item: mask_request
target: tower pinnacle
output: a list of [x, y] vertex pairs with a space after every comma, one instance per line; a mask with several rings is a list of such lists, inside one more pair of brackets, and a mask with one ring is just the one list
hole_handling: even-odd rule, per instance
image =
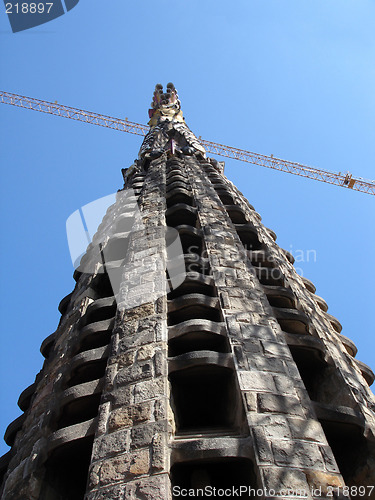
[[167, 86], [166, 92], [163, 92], [163, 86], [160, 84], [156, 84], [153, 96], [153, 100], [151, 103], [151, 109], [149, 109], [149, 116], [150, 118], [149, 125], [152, 126], [156, 125], [159, 119], [175, 120], [180, 122], [184, 122], [184, 120], [181, 109], [181, 105], [176, 88], [173, 83], [168, 83]]
[[197, 138], [187, 126], [183, 117], [177, 91], [173, 83], [167, 83], [166, 92], [163, 92], [163, 87], [160, 83], [156, 85], [149, 113], [150, 121], [149, 120], [150, 130], [146, 136], [140, 149], [139, 156], [142, 159], [151, 159], [156, 158], [167, 152], [173, 156], [182, 153], [188, 155], [192, 155], [197, 154], [205, 159], [205, 150]]

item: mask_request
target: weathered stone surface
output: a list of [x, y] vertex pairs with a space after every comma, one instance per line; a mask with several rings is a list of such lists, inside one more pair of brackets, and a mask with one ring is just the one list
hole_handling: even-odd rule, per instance
[[131, 448], [140, 448], [150, 446], [152, 442], [154, 436], [158, 433], [165, 433], [167, 429], [166, 427], [167, 423], [166, 421], [161, 421], [157, 422], [153, 422], [136, 426], [131, 431]]
[[119, 408], [113, 411], [110, 415], [108, 422], [108, 428], [110, 432], [112, 432], [122, 427], [130, 427], [139, 423], [149, 420], [151, 415], [151, 405], [149, 401], [145, 403], [139, 404], [132, 406], [128, 406]]
[[294, 438], [315, 441], [321, 442], [319, 441], [324, 437], [323, 432], [320, 424], [317, 420], [309, 418], [303, 418], [305, 419], [297, 418], [289, 418], [288, 421], [292, 434]]
[[240, 371], [239, 374], [241, 387], [246, 391], [250, 390], [257, 391], [271, 392], [275, 392], [276, 389], [274, 381], [271, 375], [267, 373], [256, 371]]
[[100, 489], [99, 491], [94, 491], [85, 496], [85, 500], [126, 500], [125, 491], [125, 485], [117, 485], [115, 486], [105, 487]]
[[285, 396], [277, 394], [265, 394], [258, 394], [258, 407], [261, 412], [268, 412], [281, 413], [301, 416], [305, 415], [300, 401], [296, 397], [290, 396]]
[[152, 380], [149, 380], [135, 384], [134, 391], [134, 402], [136, 403], [150, 399], [151, 399], [164, 395], [165, 385], [164, 380], [160, 379], [156, 379]]
[[154, 303], [146, 303], [132, 309], [128, 309], [125, 311], [124, 318], [125, 321], [143, 318], [146, 317], [151, 316], [155, 311]]
[[147, 345], [142, 347], [137, 350], [137, 361], [142, 361], [147, 360], [152, 358], [155, 352], [155, 348], [151, 345]]
[[153, 436], [152, 440], [151, 455], [152, 460], [151, 464], [152, 466], [152, 470], [160, 472], [166, 469], [168, 462], [168, 449], [166, 443], [166, 433], [164, 428], [162, 433], [157, 433]]
[[272, 440], [272, 447], [276, 463], [280, 465], [286, 465], [304, 468], [324, 468], [324, 463], [322, 455], [318, 446], [307, 442], [297, 441], [288, 441], [290, 442]]
[[292, 492], [303, 492], [303, 498], [311, 499], [310, 491], [310, 487], [307, 481], [305, 473], [300, 470], [281, 467], [264, 467], [264, 466], [259, 469], [265, 486], [268, 490], [274, 490], [277, 497], [286, 498], [285, 492], [289, 490]]
[[154, 369], [153, 364], [150, 360], [132, 364], [119, 370], [114, 380], [115, 386], [119, 387], [133, 383], [139, 380], [151, 378], [154, 373]]
[[263, 344], [264, 352], [267, 355], [276, 356], [282, 358], [287, 358], [292, 359], [291, 356], [290, 351], [287, 345], [285, 344], [277, 343], [273, 342], [263, 341], [262, 344]]
[[264, 430], [265, 435], [267, 439], [270, 443], [274, 440], [286, 439], [290, 439], [292, 435], [289, 424], [289, 420], [288, 416], [283, 415], [279, 415], [267, 413], [258, 413], [249, 416], [249, 422], [251, 426], [255, 426], [260, 427]]
[[140, 479], [126, 484], [125, 491], [125, 500], [171, 500], [171, 490], [168, 474], [163, 474], [152, 477]]
[[102, 436], [95, 441], [93, 449], [93, 455], [96, 459], [100, 459], [121, 453], [128, 452], [130, 447], [130, 430], [121, 430], [111, 434]]
[[269, 464], [273, 463], [273, 453], [270, 442], [266, 435], [264, 431], [261, 427], [257, 427], [253, 429], [254, 441], [258, 459], [259, 463], [269, 463]]
[[327, 488], [330, 486], [334, 488], [342, 487], [344, 484], [341, 476], [332, 474], [326, 472], [316, 471], [308, 470], [310, 471], [306, 471], [306, 476], [311, 489], [317, 490], [321, 491], [321, 496], [331, 493], [330, 497], [332, 497], [332, 489], [331, 491]]
[[114, 458], [108, 459], [101, 463], [95, 475], [96, 477], [93, 485], [98, 484], [105, 486], [113, 483], [117, 483], [127, 481], [136, 476], [146, 474], [148, 473], [150, 465], [150, 455], [148, 450], [140, 450], [130, 454], [120, 455]]

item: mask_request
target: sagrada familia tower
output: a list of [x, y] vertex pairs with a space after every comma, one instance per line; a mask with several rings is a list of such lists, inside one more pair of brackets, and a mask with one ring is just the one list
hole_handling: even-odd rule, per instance
[[356, 346], [341, 333], [341, 323], [327, 312], [327, 303], [315, 293], [315, 285], [295, 272], [292, 255], [278, 246], [274, 232], [262, 225], [260, 215], [223, 173], [223, 163], [206, 157], [204, 148], [185, 123], [175, 87], [170, 83], [165, 90], [157, 84], [150, 112], [150, 128], [134, 164], [123, 172], [125, 185], [117, 194], [117, 201], [109, 208], [75, 272], [76, 288], [60, 302], [61, 319], [56, 331], [41, 343], [44, 364], [34, 383], [21, 393], [18, 404], [23, 414], [9, 425], [4, 438], [12, 449], [0, 459], [3, 480], [1, 494], [3, 500], [176, 500], [180, 498], [254, 498], [263, 500], [375, 498], [375, 399], [369, 388], [375, 377], [371, 369], [356, 359]]

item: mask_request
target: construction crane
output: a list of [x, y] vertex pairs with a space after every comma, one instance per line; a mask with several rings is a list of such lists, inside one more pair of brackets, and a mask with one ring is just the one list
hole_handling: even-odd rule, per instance
[[[375, 195], [375, 181], [369, 180], [354, 176], [348, 172], [343, 174], [320, 169], [270, 156], [264, 155], [225, 145], [205, 140], [199, 137], [199, 141], [205, 148], [207, 152], [245, 162], [289, 173], [362, 192]], [[148, 126], [129, 121], [127, 118], [123, 119], [108, 116], [63, 105], [56, 102], [50, 102], [3, 91], [0, 91], [0, 102], [3, 103], [50, 114], [84, 122], [142, 136], [146, 135], [149, 130]]]

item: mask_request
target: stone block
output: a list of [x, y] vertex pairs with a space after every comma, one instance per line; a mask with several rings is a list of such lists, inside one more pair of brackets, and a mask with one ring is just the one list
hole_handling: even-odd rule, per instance
[[263, 464], [267, 463], [269, 464], [273, 464], [273, 452], [269, 440], [268, 440], [264, 431], [261, 427], [256, 427], [252, 430], [254, 441], [257, 458], [258, 463], [262, 463]]
[[340, 473], [339, 469], [336, 462], [335, 458], [330, 447], [328, 446], [321, 446], [320, 448], [326, 467], [329, 472], [338, 473]]
[[240, 386], [242, 390], [251, 391], [275, 392], [276, 388], [271, 374], [258, 371], [239, 371]]
[[292, 357], [289, 349], [287, 345], [282, 343], [278, 343], [265, 341], [262, 341], [263, 348], [266, 355], [289, 358], [292, 361]]
[[166, 392], [166, 389], [164, 380], [159, 378], [160, 379], [154, 379], [136, 383], [134, 387], [134, 399], [135, 403], [137, 403], [162, 396], [164, 396]]
[[[322, 497], [329, 493], [328, 488], [330, 486], [333, 488], [342, 487], [344, 486], [344, 482], [339, 474], [331, 474], [326, 472], [309, 470], [310, 471], [306, 471], [306, 476], [309, 484], [312, 491], [317, 490], [319, 493], [318, 497]], [[332, 499], [332, 491], [330, 496]]]
[[132, 335], [127, 336], [122, 338], [119, 343], [119, 353], [127, 352], [129, 349], [137, 347], [148, 344], [152, 344], [155, 340], [155, 330], [150, 328], [150, 330], [146, 330], [138, 332], [132, 332]]
[[100, 469], [102, 462], [98, 462], [91, 465], [88, 476], [88, 489], [92, 489], [96, 488], [99, 484], [100, 480], [99, 473], [100, 475]]
[[294, 380], [287, 376], [282, 374], [277, 374], [279, 375], [274, 375], [274, 379], [277, 390], [282, 394], [296, 396], [296, 392], [294, 382]]
[[272, 447], [276, 464], [294, 467], [307, 468], [312, 468], [324, 470], [324, 463], [322, 455], [318, 446], [309, 442], [299, 441], [287, 441], [283, 440], [278, 441], [274, 440], [272, 443]]
[[246, 410], [252, 412], [258, 411], [257, 410], [257, 397], [256, 393], [252, 392], [246, 392], [245, 394], [244, 392], [246, 404]]
[[241, 324], [241, 336], [246, 339], [255, 339], [267, 341], [276, 341], [276, 336], [272, 329], [266, 326], [251, 325], [247, 325]]
[[134, 427], [131, 431], [131, 448], [142, 448], [149, 447], [151, 444], [154, 436], [158, 433], [166, 433], [167, 429], [167, 421], [160, 421], [141, 425]]
[[125, 406], [132, 404], [134, 401], [134, 396], [133, 394], [134, 390], [134, 386], [125, 386], [114, 390], [109, 393], [103, 395], [102, 400], [105, 402], [109, 401], [112, 405], [112, 407]]
[[151, 462], [152, 470], [160, 472], [161, 471], [166, 470], [167, 458], [166, 432], [162, 433], [157, 433], [153, 436], [152, 440], [151, 455]]
[[[303, 495], [304, 499], [310, 500], [311, 498], [309, 486], [305, 474], [299, 469], [294, 469], [283, 467], [273, 467], [267, 466], [260, 468], [261, 475], [263, 480], [264, 487], [270, 490], [274, 490], [277, 497], [279, 497], [283, 500], [287, 498], [285, 495], [285, 491], [289, 490], [295, 492], [303, 492], [307, 494], [307, 496]], [[284, 495], [280, 494], [284, 491]]]
[[233, 348], [235, 359], [236, 365], [237, 365], [239, 369], [246, 370], [249, 368], [248, 363], [247, 356], [244, 355], [243, 349], [239, 346], [233, 346]]
[[289, 418], [288, 420], [291, 431], [293, 438], [313, 441], [321, 443], [325, 443], [326, 441], [322, 428], [320, 424], [317, 420], [309, 418], [303, 418], [305, 419], [297, 418]]
[[150, 463], [150, 454], [148, 450], [141, 450], [134, 454], [132, 458], [129, 470], [130, 474], [135, 475], [141, 475], [149, 473]]
[[154, 314], [155, 311], [153, 302], [149, 302], [125, 311], [124, 315], [124, 319], [125, 321], [138, 319], [141, 318], [148, 317]]
[[244, 350], [245, 352], [254, 354], [261, 353], [262, 348], [261, 344], [258, 340], [254, 339], [244, 340], [241, 342]]
[[286, 396], [275, 394], [258, 394], [258, 405], [259, 411], [263, 412], [280, 413], [300, 416], [304, 416], [304, 411], [298, 398], [291, 396]]
[[139, 423], [150, 420], [151, 414], [151, 402], [144, 402], [146, 403], [139, 404], [132, 406], [124, 406], [115, 410], [111, 412], [108, 422], [108, 427], [110, 433], [120, 428], [125, 427], [130, 427]]
[[262, 371], [266, 371], [276, 373], [282, 373], [282, 374], [286, 373], [286, 369], [285, 365], [283, 361], [275, 357], [267, 357], [263, 354], [254, 353], [249, 359], [250, 367], [257, 370]]
[[150, 360], [139, 363], [135, 363], [131, 366], [125, 367], [119, 370], [114, 380], [115, 386], [120, 387], [134, 382], [152, 377], [154, 372], [153, 364]]
[[85, 496], [85, 500], [125, 500], [125, 485], [117, 485], [99, 489], [101, 490], [91, 492]]
[[120, 369], [124, 367], [130, 366], [134, 363], [136, 351], [134, 350], [132, 351], [125, 352], [121, 354], [116, 358], [118, 363], [118, 368]]
[[171, 500], [170, 482], [167, 474], [161, 474], [151, 477], [142, 478], [138, 480], [127, 483], [125, 487], [125, 493], [124, 500]]
[[162, 420], [167, 418], [167, 412], [166, 408], [169, 403], [168, 403], [167, 399], [163, 400], [158, 399], [154, 401], [153, 416], [154, 420], [157, 421]]
[[155, 352], [155, 350], [153, 346], [151, 345], [141, 346], [137, 351], [137, 361], [142, 361], [147, 360], [152, 358]]
[[103, 461], [100, 467], [99, 474], [100, 485], [103, 486], [128, 480], [135, 476], [149, 473], [150, 460], [149, 451], [147, 450], [139, 450], [135, 452], [123, 455]]
[[115, 455], [119, 453], [123, 453], [128, 451], [130, 447], [130, 430], [121, 430], [111, 434], [105, 435], [98, 438], [94, 441], [93, 452], [93, 460], [97, 460]]
[[278, 440], [285, 439], [290, 439], [292, 436], [291, 431], [289, 425], [288, 416], [265, 413], [259, 414], [252, 414], [250, 418], [250, 425], [262, 428], [266, 437], [269, 442], [274, 439]]
[[155, 375], [156, 377], [161, 376], [167, 375], [167, 358], [165, 354], [160, 350], [158, 350], [155, 354], [153, 361], [154, 363], [154, 369]]

